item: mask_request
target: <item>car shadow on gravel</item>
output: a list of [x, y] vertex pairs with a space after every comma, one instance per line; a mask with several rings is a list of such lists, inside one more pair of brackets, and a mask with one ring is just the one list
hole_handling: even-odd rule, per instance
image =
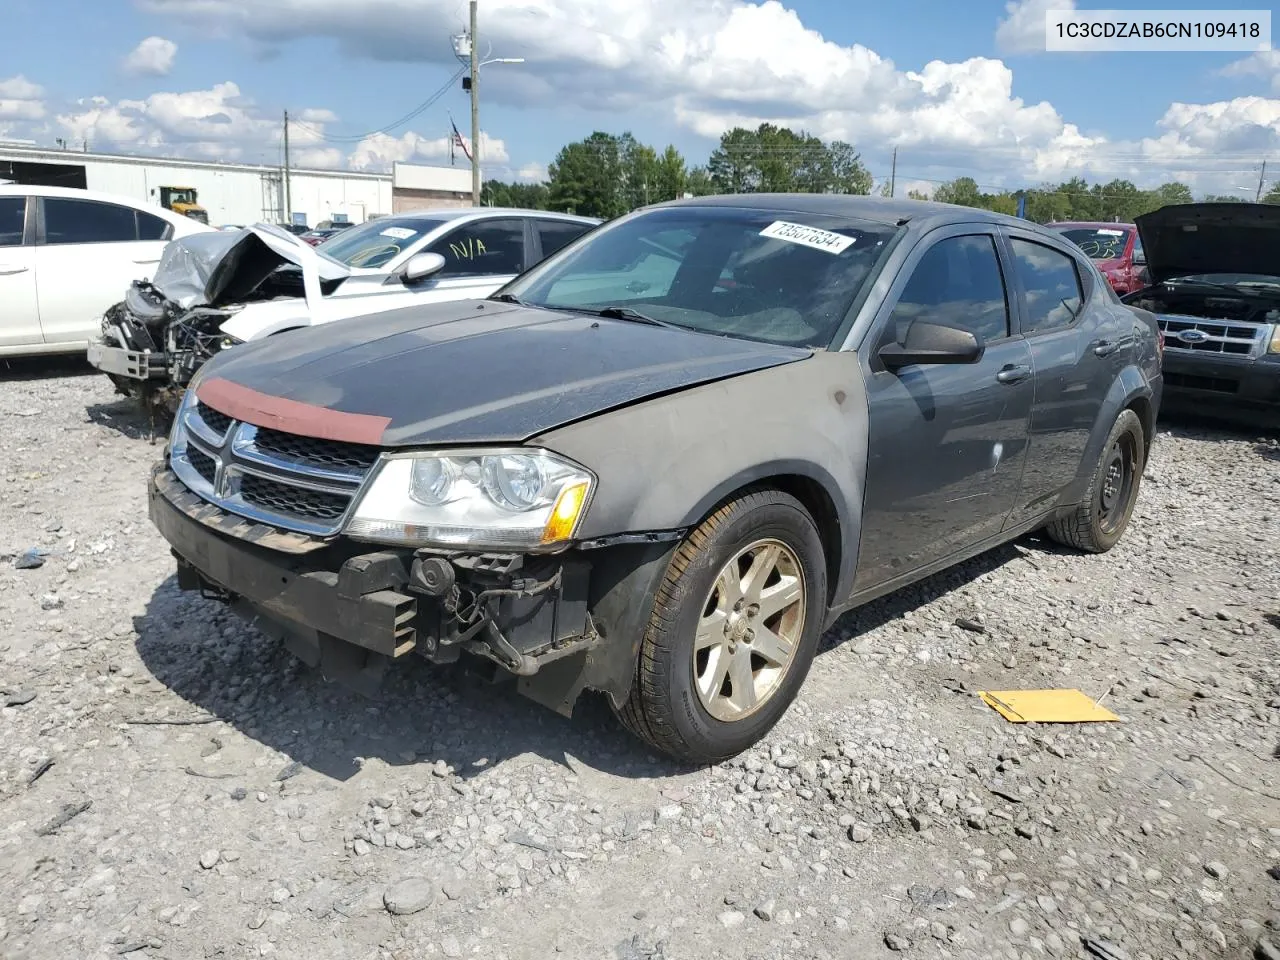
[[[689, 770], [656, 756], [623, 730], [601, 696], [584, 695], [569, 720], [518, 695], [511, 685], [492, 683], [460, 666], [439, 667], [413, 656], [389, 667], [377, 697], [365, 698], [323, 678], [216, 602], [180, 594], [172, 577], [153, 594], [145, 616], [134, 618], [138, 654], [154, 677], [197, 709], [169, 711], [183, 717], [204, 711], [227, 722], [248, 737], [333, 780], [346, 781], [357, 775], [363, 763], [376, 760], [391, 766], [427, 766], [442, 761], [464, 780], [519, 757], [536, 757], [583, 772], [581, 767], [629, 780], [668, 776]], [[273, 768], [257, 772], [266, 780], [277, 772]]]
[[100, 375], [99, 371], [89, 365], [83, 354], [68, 354], [64, 355], [6, 358], [0, 359], [0, 382], [11, 382], [50, 379], [79, 376]]
[[132, 439], [148, 441], [163, 442], [168, 434], [168, 423], [158, 418], [153, 421], [141, 408], [135, 399], [123, 397], [111, 402], [90, 404], [85, 408], [88, 419], [94, 423], [116, 431]]
[[[153, 676], [197, 710], [172, 712], [179, 717], [204, 712], [223, 720], [253, 740], [333, 780], [346, 781], [359, 773], [362, 763], [374, 758], [392, 766], [428, 765], [442, 761], [464, 779], [516, 758], [533, 756], [580, 771], [582, 767], [631, 781], [678, 775], [690, 769], [653, 753], [624, 730], [601, 695], [585, 693], [568, 719], [519, 696], [510, 682], [492, 683], [461, 665], [441, 668], [414, 657], [388, 667], [378, 695], [368, 699], [324, 679], [234, 615], [220, 603], [180, 593], [172, 576], [154, 592], [145, 615], [134, 619], [138, 654]], [[819, 652], [830, 650], [968, 584], [1013, 560], [1034, 553], [1039, 544], [1032, 541], [1023, 546], [1005, 545], [843, 616], [824, 637]]]

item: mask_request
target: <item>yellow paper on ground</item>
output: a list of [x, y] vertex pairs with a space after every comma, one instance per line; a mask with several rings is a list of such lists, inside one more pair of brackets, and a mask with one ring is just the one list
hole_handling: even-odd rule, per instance
[[1118, 721], [1119, 717], [1102, 707], [1081, 691], [1072, 689], [1054, 689], [1050, 690], [1023, 690], [990, 692], [980, 691], [978, 696], [1010, 722], [1072, 723], [1110, 721]]

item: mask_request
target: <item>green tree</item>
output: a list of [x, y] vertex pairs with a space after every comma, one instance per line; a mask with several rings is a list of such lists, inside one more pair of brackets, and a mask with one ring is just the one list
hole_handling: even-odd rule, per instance
[[621, 201], [627, 212], [650, 203], [657, 186], [659, 162], [657, 154], [652, 147], [637, 142], [630, 133], [625, 133], [619, 140], [619, 150], [621, 181]]
[[696, 197], [712, 195], [718, 192], [712, 177], [707, 167], [699, 166], [690, 169], [686, 178], [685, 187], [685, 192], [689, 193]]
[[976, 181], [969, 177], [962, 177], [951, 181], [938, 185], [933, 194], [934, 202], [946, 203], [980, 208], [982, 196]]
[[1276, 182], [1271, 188], [1262, 198], [1262, 202], [1270, 204], [1280, 204], [1280, 182]]
[[831, 176], [830, 191], [836, 193], [845, 194], [866, 195], [870, 194], [873, 182], [871, 173], [862, 162], [861, 158], [852, 145], [842, 141], [835, 141], [826, 148], [830, 158]]
[[[1246, 202], [1242, 197], [1235, 195], [1211, 195], [1207, 195], [1204, 199], [1207, 202], [1230, 202], [1239, 203]], [[1264, 202], [1277, 202], [1276, 200], [1264, 200]]]
[[620, 137], [597, 131], [584, 140], [563, 147], [549, 168], [549, 209], [609, 219], [628, 211], [620, 187], [622, 183], [622, 163]]
[[931, 199], [929, 194], [925, 192], [913, 189], [909, 190], [907, 195], [909, 199], [923, 201], [927, 201]]
[[481, 201], [484, 206], [509, 207], [528, 209], [548, 209], [549, 196], [547, 184], [507, 183], [495, 180], [488, 180], [482, 186]]
[[1161, 206], [1172, 204], [1193, 202], [1193, 196], [1189, 187], [1183, 183], [1172, 181], [1163, 184], [1154, 191], [1155, 196]]
[[684, 158], [673, 145], [668, 145], [662, 155], [657, 158], [654, 188], [652, 192], [652, 202], [663, 202], [679, 198], [686, 192], [689, 177]]

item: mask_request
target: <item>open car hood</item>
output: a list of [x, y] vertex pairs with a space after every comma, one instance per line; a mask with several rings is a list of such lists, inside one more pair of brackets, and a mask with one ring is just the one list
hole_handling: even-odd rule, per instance
[[317, 253], [310, 245], [284, 230], [268, 224], [258, 224], [236, 231], [201, 232], [172, 241], [166, 246], [151, 283], [165, 298], [185, 310], [201, 306], [217, 307], [241, 302], [283, 264], [293, 263], [302, 269], [307, 306], [314, 310], [322, 309], [321, 281], [341, 280], [352, 274], [349, 268]]
[[1207, 202], [1170, 205], [1136, 218], [1152, 284], [1182, 276], [1201, 274], [1249, 274], [1280, 276], [1280, 205], [1255, 203]]

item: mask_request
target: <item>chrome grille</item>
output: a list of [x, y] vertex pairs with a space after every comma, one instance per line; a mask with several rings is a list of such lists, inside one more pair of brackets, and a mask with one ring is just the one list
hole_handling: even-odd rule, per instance
[[170, 466], [181, 482], [202, 499], [226, 511], [274, 527], [320, 537], [338, 533], [381, 452], [376, 447], [303, 437], [238, 421], [198, 401], [183, 405], [170, 449]]
[[1265, 351], [1269, 327], [1263, 324], [1166, 314], [1157, 317], [1160, 329], [1165, 335], [1165, 348], [1190, 352], [1201, 352], [1255, 358]]

